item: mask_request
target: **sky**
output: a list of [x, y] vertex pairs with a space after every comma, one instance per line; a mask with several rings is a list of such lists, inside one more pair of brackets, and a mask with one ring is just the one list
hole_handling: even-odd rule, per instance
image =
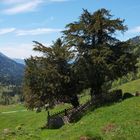
[[87, 9], [89, 12], [93, 12], [101, 8], [105, 8], [109, 10], [113, 16], [113, 18], [118, 18], [125, 19], [124, 24], [128, 26], [128, 30], [123, 34], [117, 34], [117, 37], [121, 40], [126, 40], [130, 38], [135, 36], [140, 35], [140, 0], [0, 0], [0, 51], [6, 55], [11, 58], [27, 58], [33, 55], [38, 55], [32, 51], [34, 45], [33, 41], [37, 41], [47, 46], [48, 46], [59, 37], [63, 36], [62, 35], [61, 31], [63, 31], [66, 25], [72, 22], [77, 21], [79, 17], [82, 13], [83, 9]]

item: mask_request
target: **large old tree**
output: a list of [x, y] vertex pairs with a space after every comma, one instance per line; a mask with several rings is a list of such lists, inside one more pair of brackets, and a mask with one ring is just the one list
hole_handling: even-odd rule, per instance
[[50, 104], [48, 105], [52, 106], [59, 102], [68, 102], [72, 104], [75, 107], [79, 105], [77, 94], [79, 91], [77, 84], [78, 80], [77, 80], [73, 70], [73, 64], [70, 62], [74, 59], [74, 54], [72, 50], [64, 44], [63, 43], [61, 39], [59, 39], [55, 42], [54, 42], [52, 46], [48, 47], [45, 46], [40, 43], [35, 41], [35, 46], [34, 50], [43, 53], [43, 57], [32, 57], [26, 60], [25, 80], [24, 81], [25, 98], [27, 106], [27, 107], [32, 109], [36, 107], [44, 107], [45, 105], [46, 104]]
[[93, 13], [91, 13], [86, 10], [84, 10], [83, 14], [82, 14], [77, 22], [71, 23], [66, 26], [66, 30], [63, 33], [68, 46], [70, 46], [76, 50], [77, 50], [77, 58], [75, 63], [77, 66], [82, 68], [78, 69], [79, 73], [82, 79], [82, 77], [81, 73], [85, 73], [82, 75], [84, 75], [86, 83], [85, 84], [87, 88], [91, 88], [91, 94], [93, 98], [97, 95], [101, 95], [107, 83], [113, 81], [113, 80], [126, 74], [131, 71], [135, 71], [135, 66], [136, 60], [135, 56], [131, 54], [128, 50], [129, 44], [126, 42], [122, 42], [115, 37], [115, 33], [122, 32], [122, 33], [127, 30], [127, 27], [123, 25], [124, 20], [119, 19], [121, 18], [113, 19], [112, 16], [108, 10], [104, 9], [100, 9]]
[[128, 42], [122, 42], [115, 37], [115, 33], [119, 32], [123, 32], [127, 30], [127, 27], [123, 25], [124, 21], [119, 18], [113, 19], [109, 11], [105, 9], [100, 9], [93, 13], [91, 13], [86, 10], [82, 14], [77, 22], [71, 23], [66, 26], [66, 30], [64, 31], [63, 42], [60, 38], [49, 47], [46, 47], [38, 42], [34, 42], [35, 46], [34, 50], [43, 53], [43, 57], [32, 57], [26, 60], [26, 66], [24, 86], [25, 96], [25, 100], [28, 108], [41, 107], [45, 106], [45, 104], [49, 104], [51, 106], [58, 102], [67, 102], [71, 103], [76, 108], [79, 104], [77, 96], [83, 89], [87, 88], [91, 88], [91, 97], [98, 97], [100, 98], [107, 84], [131, 71], [135, 71], [136, 57], [128, 50], [129, 44]]

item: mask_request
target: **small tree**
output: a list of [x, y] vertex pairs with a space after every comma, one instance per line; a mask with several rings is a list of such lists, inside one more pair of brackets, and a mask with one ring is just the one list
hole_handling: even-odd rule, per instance
[[9, 105], [12, 98], [12, 95], [11, 97], [10, 92], [6, 91], [5, 90], [2, 94], [1, 99], [2, 97], [4, 105]]
[[128, 46], [130, 45], [126, 42], [122, 42], [115, 38], [115, 33], [119, 31], [123, 32], [127, 30], [127, 27], [123, 25], [124, 20], [119, 19], [121, 18], [113, 19], [112, 20], [112, 16], [108, 10], [104, 9], [101, 9], [91, 14], [86, 9], [80, 17], [79, 21], [73, 23], [67, 24], [66, 29], [63, 33], [66, 41], [69, 46], [74, 47], [77, 51], [77, 58], [75, 64], [77, 64], [77, 69], [79, 66], [82, 68], [78, 69], [79, 76], [80, 74], [81, 79], [83, 74], [84, 75], [85, 79], [82, 79], [86, 86], [87, 88], [91, 88], [91, 96], [93, 97], [98, 95], [100, 96], [101, 95], [103, 91], [103, 87], [109, 82], [110, 82], [119, 77], [121, 77], [131, 71], [134, 71], [135, 69], [136, 58], [133, 54], [128, 51]]
[[44, 104], [48, 104], [51, 106], [55, 105], [55, 103], [60, 102], [67, 102], [71, 103], [76, 108], [79, 104], [78, 100], [77, 95], [79, 89], [77, 87], [77, 80], [75, 74], [74, 75], [73, 64], [70, 62], [74, 59], [74, 54], [72, 50], [71, 50], [64, 44], [63, 43], [61, 39], [59, 39], [50, 47], [46, 47], [40, 43], [35, 41], [34, 40], [35, 46], [34, 50], [43, 53], [43, 57], [32, 57], [26, 60], [26, 66], [25, 75], [24, 86], [25, 100], [27, 104], [28, 108], [43, 107], [46, 105]]

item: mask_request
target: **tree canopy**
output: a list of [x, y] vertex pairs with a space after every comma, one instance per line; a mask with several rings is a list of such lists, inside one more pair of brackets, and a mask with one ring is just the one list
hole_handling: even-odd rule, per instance
[[35, 46], [34, 50], [37, 51], [44, 53], [42, 57], [32, 57], [26, 60], [26, 65], [25, 82], [25, 94], [27, 106], [30, 108], [38, 107], [42, 107], [46, 104], [48, 104], [51, 106], [58, 102], [68, 102], [75, 106], [79, 105], [77, 96], [76, 95], [78, 91], [77, 84], [77, 80], [75, 76], [73, 71], [71, 62], [74, 57], [74, 55], [73, 51], [69, 50], [70, 48], [66, 46], [63, 43], [61, 39], [57, 39], [57, 41], [53, 43], [53, 45], [49, 47], [46, 47], [40, 43], [35, 41]]
[[126, 42], [122, 42], [115, 37], [115, 33], [120, 31], [122, 33], [127, 30], [127, 26], [123, 25], [124, 21], [125, 20], [119, 19], [121, 18], [113, 19], [113, 18], [109, 11], [105, 9], [100, 9], [93, 13], [91, 13], [86, 10], [85, 9], [77, 22], [71, 23], [66, 26], [66, 30], [62, 33], [64, 33], [64, 37], [68, 45], [73, 47], [74, 46], [77, 51], [77, 64], [81, 62], [82, 60], [82, 65], [83, 71], [85, 74], [89, 84], [88, 85], [90, 89], [91, 87], [91, 93], [92, 95], [102, 93], [102, 88], [106, 83], [124, 75], [131, 71], [134, 71], [135, 69], [136, 58], [133, 54], [128, 51], [129, 44]]
[[120, 31], [122, 33], [128, 29], [124, 24], [124, 20], [119, 18], [113, 19], [113, 17], [108, 10], [104, 9], [100, 9], [95, 12], [91, 13], [86, 10], [84, 10], [78, 21], [68, 24], [63, 32], [63, 42], [61, 39], [57, 39], [51, 47], [47, 47], [40, 43], [34, 40], [35, 46], [34, 50], [43, 53], [43, 57], [32, 57], [26, 60], [26, 66], [24, 87], [25, 91], [25, 99], [28, 107], [31, 108], [38, 107], [42, 107], [48, 103], [53, 106], [57, 102], [69, 102], [75, 107], [79, 105], [77, 96], [83, 89], [87, 88], [91, 88], [91, 96], [102, 95], [104, 88], [107, 83], [111, 82], [119, 77], [121, 77], [131, 71], [135, 71], [136, 57], [128, 50], [129, 46], [129, 42], [122, 42], [115, 37], [115, 33]]

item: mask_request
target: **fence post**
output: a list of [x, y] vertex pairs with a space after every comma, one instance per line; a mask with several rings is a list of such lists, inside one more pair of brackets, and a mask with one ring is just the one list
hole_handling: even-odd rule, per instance
[[65, 108], [65, 116], [67, 116], [67, 110]]
[[48, 111], [47, 121], [48, 129], [50, 126], [50, 112]]

